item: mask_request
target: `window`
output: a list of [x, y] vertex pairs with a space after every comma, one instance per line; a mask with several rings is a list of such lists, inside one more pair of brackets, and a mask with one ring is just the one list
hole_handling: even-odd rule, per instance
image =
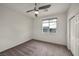
[[46, 20], [48, 19], [46, 19], [42, 21], [42, 27], [43, 29], [42, 28], [43, 32], [54, 32], [55, 33], [56, 32], [57, 24], [57, 18], [53, 18], [51, 19]]

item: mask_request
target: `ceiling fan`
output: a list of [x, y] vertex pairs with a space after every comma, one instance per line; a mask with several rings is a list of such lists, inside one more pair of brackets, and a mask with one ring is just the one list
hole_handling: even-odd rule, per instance
[[38, 8], [37, 3], [35, 3], [35, 5], [34, 9], [26, 11], [28, 13], [34, 11], [35, 15], [35, 17], [37, 17], [39, 12], [39, 10], [41, 10], [49, 8], [51, 5], [50, 4], [39, 7]]

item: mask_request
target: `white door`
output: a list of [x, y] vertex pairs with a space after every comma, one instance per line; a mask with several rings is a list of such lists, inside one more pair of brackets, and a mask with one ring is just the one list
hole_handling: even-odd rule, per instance
[[72, 52], [75, 56], [75, 35], [74, 30], [75, 32], [75, 27], [74, 23], [75, 21], [75, 17], [69, 22], [71, 23], [70, 26], [71, 27], [70, 30], [70, 37], [71, 49]]
[[71, 50], [73, 54], [77, 56], [78, 54], [79, 56], [79, 50], [78, 52], [79, 48], [79, 42], [78, 44], [79, 40], [79, 16], [78, 18], [79, 15], [76, 15], [70, 22], [70, 40]]
[[79, 16], [78, 14], [77, 21], [77, 34], [76, 39], [77, 37], [77, 43], [78, 47], [77, 48], [77, 53], [79, 57]]

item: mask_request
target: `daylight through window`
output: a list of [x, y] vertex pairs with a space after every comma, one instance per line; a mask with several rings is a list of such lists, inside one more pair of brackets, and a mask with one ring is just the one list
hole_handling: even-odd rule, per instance
[[56, 32], [57, 24], [57, 18], [51, 18], [53, 19], [48, 20], [50, 19], [46, 20], [43, 20], [42, 23], [43, 32]]

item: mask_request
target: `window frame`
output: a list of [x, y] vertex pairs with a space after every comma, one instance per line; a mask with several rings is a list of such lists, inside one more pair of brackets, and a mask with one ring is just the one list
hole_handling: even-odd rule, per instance
[[[46, 33], [48, 32], [52, 33], [54, 33], [53, 31], [51, 32], [50, 29], [50, 28], [49, 28], [47, 32], [45, 32], [44, 32], [43, 28], [44, 29], [43, 25], [43, 21], [48, 20], [48, 22], [45, 23], [49, 23], [49, 26], [47, 27], [50, 27], [50, 22], [51, 23], [53, 23], [49, 21], [51, 20], [52, 20], [56, 19], [55, 23], [56, 21], [56, 28], [57, 30], [57, 19], [59, 18], [55, 17], [56, 18], [52, 18], [42, 19], [42, 28], [42, 32]], [[55, 32], [56, 33], [56, 31]]]

